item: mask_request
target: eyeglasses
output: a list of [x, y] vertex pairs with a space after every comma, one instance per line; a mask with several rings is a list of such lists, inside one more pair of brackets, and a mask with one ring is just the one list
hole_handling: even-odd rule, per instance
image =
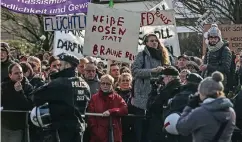
[[111, 86], [112, 84], [108, 82], [101, 82], [100, 84], [104, 86], [106, 85], [107, 86]]

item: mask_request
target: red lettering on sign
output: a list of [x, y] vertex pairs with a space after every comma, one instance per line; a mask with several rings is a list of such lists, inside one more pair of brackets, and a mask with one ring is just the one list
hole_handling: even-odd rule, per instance
[[98, 53], [98, 47], [96, 43], [93, 48], [93, 55], [97, 55]]
[[127, 58], [131, 61], [133, 61], [135, 57], [133, 54], [128, 51], [126, 51], [125, 56], [125, 58]]
[[101, 44], [100, 55], [105, 55], [104, 51], [105, 49], [106, 48], [102, 45]]
[[123, 23], [124, 25], [124, 20], [123, 22], [124, 18], [125, 17], [119, 17], [118, 20], [117, 24], [118, 26], [122, 26]]

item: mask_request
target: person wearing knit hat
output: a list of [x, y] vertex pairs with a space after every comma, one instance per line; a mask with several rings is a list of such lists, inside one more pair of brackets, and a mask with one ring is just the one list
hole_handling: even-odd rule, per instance
[[222, 81], [223, 81], [223, 73], [216, 71], [211, 76], [206, 78], [199, 84], [198, 91], [199, 95], [195, 95], [189, 99], [187, 106], [184, 109], [176, 125], [177, 130], [179, 134], [185, 135], [192, 134], [193, 138], [192, 137], [193, 141], [200, 141], [198, 142], [207, 141], [216, 142], [220, 141], [227, 142], [231, 141], [231, 137], [235, 128], [236, 115], [233, 109], [233, 105], [230, 100], [225, 97], [223, 92], [224, 88]]
[[216, 71], [220, 71], [223, 74], [224, 78], [223, 84], [224, 84], [226, 88], [228, 87], [227, 84], [230, 73], [231, 64], [232, 60], [232, 54], [228, 46], [228, 44], [226, 40], [225, 42], [222, 38], [221, 32], [217, 24], [212, 24], [210, 29], [208, 31], [204, 36], [206, 38], [207, 42], [207, 47], [203, 63], [199, 68], [202, 73], [202, 75], [204, 78], [210, 76], [211, 76], [212, 73]]
[[13, 62], [10, 57], [9, 54], [9, 47], [8, 43], [2, 42], [1, 43], [1, 82], [2, 82], [6, 79], [8, 78], [8, 66], [13, 63]]
[[203, 100], [208, 97], [216, 98], [220, 96], [224, 90], [224, 86], [222, 82], [224, 79], [224, 77], [222, 73], [216, 71], [216, 72], [213, 73], [211, 77], [208, 77], [206, 78], [199, 84], [198, 91], [200, 94], [200, 99]]

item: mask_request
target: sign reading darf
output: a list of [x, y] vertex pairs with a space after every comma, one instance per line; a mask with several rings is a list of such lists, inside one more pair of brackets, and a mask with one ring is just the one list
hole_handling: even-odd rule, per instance
[[[235, 52], [236, 53], [240, 53], [238, 52], [242, 51], [242, 24], [235, 24], [233, 25], [218, 25], [219, 29], [221, 30], [222, 38], [227, 41], [229, 42], [229, 46], [230, 50]], [[208, 31], [208, 30], [211, 26], [210, 24], [208, 25], [204, 25], [204, 33]], [[206, 44], [204, 39], [203, 46], [203, 53], [205, 53], [206, 49]]]

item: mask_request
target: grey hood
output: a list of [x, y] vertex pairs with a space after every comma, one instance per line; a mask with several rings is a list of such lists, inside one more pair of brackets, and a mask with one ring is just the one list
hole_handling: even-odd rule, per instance
[[229, 99], [222, 97], [221, 98], [213, 99], [214, 98], [209, 98], [205, 99], [201, 105], [201, 107], [202, 107], [209, 111], [213, 115], [215, 119], [221, 122], [225, 122], [227, 120], [231, 119], [231, 115], [230, 108], [234, 107], [233, 106], [233, 105]]
[[89, 86], [90, 87], [91, 95], [96, 94], [98, 92], [100, 85], [100, 81], [98, 77], [98, 76], [97, 74], [93, 80], [89, 80], [85, 79], [85, 80]]

